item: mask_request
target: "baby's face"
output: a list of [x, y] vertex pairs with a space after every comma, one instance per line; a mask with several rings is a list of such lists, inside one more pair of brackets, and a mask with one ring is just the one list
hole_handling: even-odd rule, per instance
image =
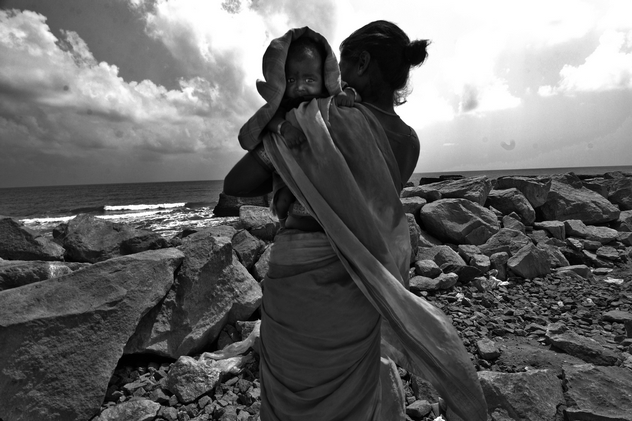
[[325, 94], [324, 90], [322, 61], [319, 56], [309, 55], [310, 56], [303, 55], [300, 57], [291, 57], [287, 60], [285, 69], [286, 77], [286, 84], [285, 97], [292, 99], [302, 97], [309, 99], [317, 97], [321, 97]]

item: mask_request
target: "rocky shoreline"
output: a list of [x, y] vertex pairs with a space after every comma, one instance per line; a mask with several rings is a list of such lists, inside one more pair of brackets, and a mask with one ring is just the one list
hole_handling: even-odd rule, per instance
[[[228, 226], [185, 230], [169, 240], [147, 231], [80, 216], [55, 229], [53, 242], [28, 230], [11, 218], [0, 218], [0, 296], [0, 351], [5, 358], [0, 363], [0, 421], [34, 420], [258, 420], [260, 391], [258, 378], [257, 323], [261, 292], [258, 283], [266, 272], [269, 247], [279, 226], [265, 208], [222, 197], [218, 205], [224, 216], [240, 216]], [[581, 178], [572, 173], [543, 177], [477, 177], [421, 180], [419, 186], [406, 186], [401, 199], [408, 216], [413, 250], [409, 289], [443, 310], [452, 320], [472, 358], [487, 399], [490, 420], [632, 420], [632, 175], [619, 172]], [[443, 401], [426, 381], [400, 369], [407, 400], [408, 420], [443, 420]], [[239, 348], [233, 358], [217, 359], [224, 348]]]

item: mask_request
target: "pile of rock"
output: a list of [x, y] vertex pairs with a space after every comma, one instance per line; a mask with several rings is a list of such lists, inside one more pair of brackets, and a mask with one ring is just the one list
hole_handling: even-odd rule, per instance
[[[37, 236], [9, 218], [0, 219], [0, 258], [0, 298], [0, 396], [0, 417], [3, 421], [48, 419], [107, 420], [258, 420], [259, 404], [257, 324], [261, 290], [258, 283], [267, 271], [270, 245], [279, 226], [265, 207], [224, 200], [222, 212], [241, 216], [235, 225], [185, 231], [168, 240], [147, 232], [96, 220], [84, 215], [56, 229], [54, 241]], [[404, 188], [401, 199], [408, 216], [412, 243], [410, 290], [442, 309], [452, 319], [477, 368], [492, 420], [573, 420], [596, 419], [632, 420], [632, 262], [632, 175], [612, 173], [590, 178], [567, 174], [552, 177], [452, 178]], [[442, 400], [427, 382], [400, 369], [406, 393], [408, 419], [433, 420], [445, 410]], [[239, 356], [216, 360], [224, 347], [238, 347]]]

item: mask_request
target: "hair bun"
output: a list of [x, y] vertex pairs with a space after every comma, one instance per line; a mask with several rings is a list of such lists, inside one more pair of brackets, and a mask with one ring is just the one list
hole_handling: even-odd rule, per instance
[[407, 45], [404, 49], [404, 56], [407, 62], [412, 66], [417, 66], [422, 64], [426, 59], [428, 55], [427, 48], [430, 43], [430, 40], [414, 40]]

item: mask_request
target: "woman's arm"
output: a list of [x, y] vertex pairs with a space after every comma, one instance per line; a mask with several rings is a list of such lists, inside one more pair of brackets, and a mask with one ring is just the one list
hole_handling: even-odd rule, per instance
[[246, 153], [235, 165], [229, 172], [224, 180], [223, 192], [227, 195], [241, 197], [254, 197], [264, 195], [272, 191], [272, 173], [266, 168], [261, 165], [250, 153]]

